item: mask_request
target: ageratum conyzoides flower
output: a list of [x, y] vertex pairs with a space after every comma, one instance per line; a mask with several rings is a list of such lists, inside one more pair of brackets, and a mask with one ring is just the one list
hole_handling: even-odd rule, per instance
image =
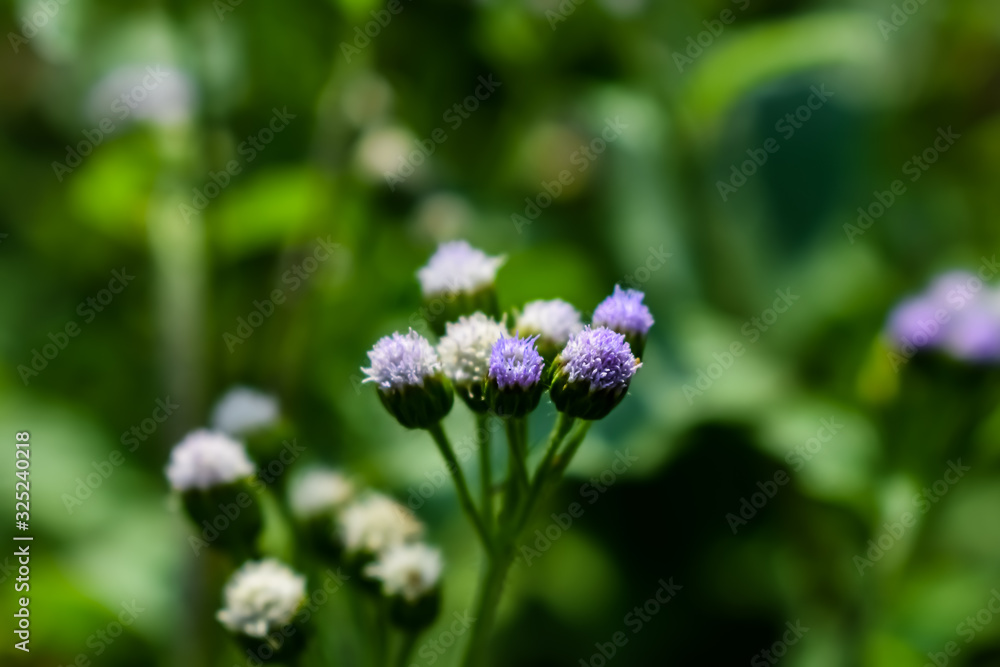
[[475, 413], [485, 413], [489, 406], [484, 394], [491, 352], [495, 342], [508, 334], [504, 321], [499, 322], [480, 312], [460, 317], [457, 322], [451, 322], [446, 325], [446, 335], [440, 340], [437, 349], [445, 374], [451, 381], [457, 393]]
[[460, 240], [440, 244], [425, 266], [418, 270], [417, 274], [426, 304], [426, 317], [435, 333], [442, 335], [445, 330], [445, 323], [456, 320], [459, 316], [479, 311], [494, 316], [498, 315], [495, 287], [496, 273], [506, 260], [504, 256], [492, 257]]
[[648, 332], [654, 322], [649, 308], [643, 304], [644, 293], [633, 289], [622, 290], [617, 284], [612, 295], [608, 297], [595, 309], [592, 320], [592, 327], [605, 327], [623, 335], [628, 342], [632, 353], [637, 357], [642, 357]]
[[406, 428], [427, 428], [439, 422], [451, 409], [454, 397], [451, 383], [442, 371], [442, 364], [434, 349], [426, 339], [411, 329], [405, 336], [397, 332], [379, 340], [368, 354], [371, 363], [371, 367], [360, 369], [368, 376], [362, 382], [375, 382], [380, 400], [388, 411]]
[[572, 336], [564, 349], [554, 362], [553, 377], [550, 395], [557, 409], [573, 417], [590, 420], [602, 419], [621, 401], [627, 392], [631, 379], [641, 364], [633, 354], [624, 335], [603, 327], [595, 328], [587, 327]]
[[440, 551], [420, 542], [392, 547], [381, 553], [376, 560], [365, 567], [365, 574], [381, 583], [381, 591], [391, 602], [391, 618], [396, 625], [412, 631], [420, 630], [433, 622], [440, 608], [440, 579], [443, 567]]
[[583, 327], [579, 311], [569, 303], [560, 299], [538, 300], [527, 303], [517, 317], [517, 329], [523, 336], [538, 335], [537, 348], [548, 365], [568, 342], [570, 336], [580, 331]]
[[487, 396], [492, 410], [501, 416], [519, 418], [531, 412], [537, 407], [545, 387], [541, 379], [544, 362], [535, 345], [538, 336], [526, 337], [501, 337], [493, 346], [490, 358], [487, 385]]

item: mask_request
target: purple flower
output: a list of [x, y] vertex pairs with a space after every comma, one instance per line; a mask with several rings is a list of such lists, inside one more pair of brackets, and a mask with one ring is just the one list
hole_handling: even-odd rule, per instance
[[643, 304], [644, 293], [636, 290], [628, 289], [623, 290], [616, 284], [613, 294], [605, 299], [595, 310], [593, 316], [593, 326], [598, 327], [604, 327], [620, 333], [641, 336], [645, 336], [654, 322], [648, 307]]
[[427, 340], [412, 329], [405, 335], [396, 332], [379, 340], [368, 354], [371, 361], [371, 367], [361, 369], [367, 376], [362, 382], [376, 382], [380, 390], [386, 391], [402, 389], [411, 386], [423, 387], [425, 379], [434, 375], [441, 370], [441, 363], [434, 349]]
[[941, 309], [941, 305], [936, 303], [934, 299], [921, 296], [905, 299], [897, 305], [890, 314], [887, 325], [887, 333], [895, 345], [900, 346], [910, 344], [919, 348], [932, 346], [938, 344], [943, 337], [943, 328], [936, 318], [936, 313]]
[[562, 367], [561, 372], [566, 374], [570, 383], [584, 382], [588, 384], [590, 391], [609, 389], [618, 389], [626, 387], [641, 364], [634, 356], [624, 336], [605, 327], [593, 328], [588, 326], [578, 333], [572, 336], [560, 356]]
[[495, 382], [500, 389], [514, 388], [529, 389], [535, 386], [540, 380], [544, 363], [535, 346], [538, 335], [527, 338], [503, 336], [494, 343], [490, 358], [488, 373], [489, 379]]
[[986, 305], [978, 302], [973, 302], [957, 313], [949, 326], [941, 346], [948, 353], [956, 359], [972, 362], [988, 362], [1000, 359], [1000, 314]]

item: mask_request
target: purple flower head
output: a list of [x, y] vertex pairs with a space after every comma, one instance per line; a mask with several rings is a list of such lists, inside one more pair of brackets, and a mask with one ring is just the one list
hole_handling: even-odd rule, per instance
[[972, 362], [986, 362], [1000, 360], [1000, 313], [985, 304], [974, 302], [969, 304], [956, 314], [947, 331], [941, 346], [945, 351], [956, 359]]
[[380, 390], [387, 391], [401, 389], [412, 386], [422, 387], [426, 378], [434, 375], [441, 370], [441, 363], [434, 349], [427, 340], [412, 329], [405, 335], [396, 332], [379, 340], [368, 354], [371, 361], [371, 367], [361, 369], [367, 376], [362, 382], [376, 382]]
[[634, 356], [624, 336], [605, 327], [593, 328], [588, 326], [578, 333], [573, 335], [560, 355], [561, 363], [570, 383], [587, 382], [591, 391], [605, 389], [616, 389], [625, 387], [641, 365]]
[[535, 345], [539, 335], [525, 338], [516, 335], [512, 337], [503, 336], [494, 343], [490, 358], [488, 374], [489, 379], [496, 382], [499, 389], [515, 388], [528, 389], [534, 387], [540, 380], [544, 363]]
[[894, 344], [900, 347], [909, 344], [919, 348], [937, 345], [943, 339], [943, 328], [936, 319], [936, 312], [942, 308], [934, 299], [921, 296], [905, 299], [897, 305], [889, 315], [887, 326], [887, 333]]
[[605, 299], [595, 310], [593, 316], [593, 326], [598, 327], [606, 327], [614, 331], [641, 336], [645, 336], [654, 322], [648, 307], [643, 304], [644, 293], [633, 289], [622, 289], [616, 284], [613, 294]]

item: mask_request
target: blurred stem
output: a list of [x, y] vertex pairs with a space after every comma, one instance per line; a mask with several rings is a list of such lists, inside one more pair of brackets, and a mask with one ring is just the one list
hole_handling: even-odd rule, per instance
[[377, 667], [387, 667], [388, 665], [389, 613], [387, 599], [380, 597], [375, 602], [376, 608], [375, 631], [375, 663]]
[[485, 657], [502, 594], [507, 573], [513, 562], [514, 548], [509, 542], [500, 539], [493, 557], [489, 561], [481, 586], [479, 599], [474, 617], [475, 621], [462, 663], [463, 667], [483, 667], [486, 663]]
[[412, 653], [418, 639], [419, 633], [414, 631], [406, 631], [403, 635], [403, 639], [399, 651], [396, 662], [397, 667], [406, 667], [409, 663], [409, 658]]
[[593, 422], [588, 420], [581, 420], [580, 424], [573, 435], [566, 444], [562, 452], [556, 459], [553, 466], [553, 471], [551, 478], [553, 482], [558, 481], [566, 469], [585, 438]]
[[460, 503], [473, 525], [487, 553], [492, 551], [491, 540], [480, 516], [475, 507], [462, 470], [440, 422], [437, 422], [426, 428], [438, 446], [447, 464], [449, 471], [453, 478], [457, 490]]
[[481, 436], [480, 451], [481, 493], [482, 497], [481, 511], [486, 530], [492, 536], [494, 529], [494, 520], [492, 484], [491, 434], [487, 426], [488, 415], [484, 414], [476, 414], [476, 421], [477, 435]]

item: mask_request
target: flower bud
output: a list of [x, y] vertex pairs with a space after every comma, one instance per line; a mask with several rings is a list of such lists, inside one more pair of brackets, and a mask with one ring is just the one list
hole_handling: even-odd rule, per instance
[[491, 408], [495, 413], [504, 417], [520, 418], [535, 410], [546, 387], [541, 380], [544, 363], [535, 346], [537, 336], [527, 338], [515, 337], [501, 337], [494, 345], [491, 353], [486, 390], [486, 394]]
[[494, 284], [497, 270], [505, 261], [505, 256], [491, 257], [462, 240], [441, 244], [426, 265], [417, 272], [427, 309], [427, 319], [435, 333], [442, 335], [445, 331], [445, 323], [455, 320], [460, 316], [479, 311], [496, 317], [498, 310]]
[[437, 351], [442, 363], [444, 373], [452, 383], [458, 396], [476, 413], [485, 413], [489, 408], [485, 395], [485, 385], [487, 377], [489, 361], [494, 343], [500, 338], [508, 335], [505, 325], [505, 318], [499, 323], [482, 313], [478, 312], [470, 316], [462, 316], [455, 322], [449, 322], [446, 326], [447, 332], [438, 344]]
[[575, 418], [594, 420], [603, 418], [625, 397], [632, 377], [641, 364], [632, 353], [624, 335], [602, 328], [592, 329], [588, 326], [572, 337], [555, 361], [550, 396], [557, 409]]
[[452, 385], [442, 371], [440, 360], [428, 341], [412, 329], [405, 336], [398, 333], [380, 339], [368, 354], [372, 367], [360, 369], [369, 376], [363, 382], [377, 382], [379, 398], [388, 411], [406, 428], [426, 428], [440, 421], [451, 409], [454, 397]]
[[616, 284], [613, 294], [605, 299], [594, 311], [592, 324], [594, 328], [605, 327], [623, 335], [628, 343], [633, 354], [638, 358], [642, 356], [648, 332], [654, 322], [648, 307], [643, 304], [644, 292], [630, 289], [623, 290]]

